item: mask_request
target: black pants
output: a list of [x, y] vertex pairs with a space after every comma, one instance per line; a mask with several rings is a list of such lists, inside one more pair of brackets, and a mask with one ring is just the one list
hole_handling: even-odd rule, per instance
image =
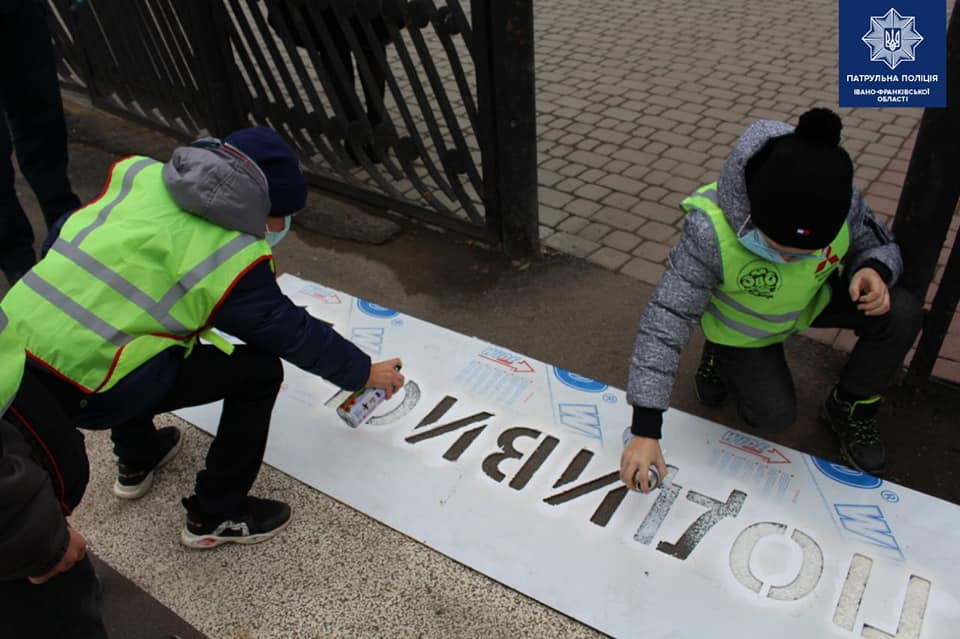
[[66, 128], [50, 32], [47, 25], [45, 3], [32, 0], [12, 0], [12, 5], [0, 12], [0, 267], [11, 280], [30, 268], [36, 260], [33, 248], [34, 235], [14, 189], [14, 171], [11, 156], [14, 149], [22, 173], [35, 193], [48, 226], [65, 213], [80, 207], [80, 201], [73, 192], [67, 176], [68, 157]]
[[0, 581], [0, 636], [21, 639], [48, 639], [52, 638], [91, 639], [104, 639], [108, 636], [102, 622], [96, 577], [89, 557], [85, 557], [68, 571], [58, 575], [44, 584], [35, 585], [26, 580]]
[[155, 458], [156, 432], [152, 419], [156, 414], [217, 401], [224, 401], [217, 432], [206, 457], [206, 468], [197, 474], [195, 492], [202, 509], [209, 513], [231, 513], [239, 507], [255, 481], [264, 455], [272, 410], [283, 379], [283, 370], [279, 358], [252, 346], [237, 346], [233, 354], [228, 356], [214, 346], [197, 346], [192, 354], [184, 360], [174, 387], [162, 401], [139, 417], [113, 427], [112, 432], [115, 453], [122, 462], [134, 466]]
[[[882, 394], [893, 380], [916, 337], [922, 321], [922, 308], [916, 298], [905, 290], [891, 288], [891, 310], [883, 316], [867, 316], [857, 309], [839, 278], [831, 282], [833, 289], [831, 301], [814, 323], [814, 327], [854, 329], [859, 338], [840, 375], [838, 386], [852, 394], [865, 397]], [[718, 374], [735, 400], [740, 417], [755, 428], [770, 431], [782, 430], [792, 425], [797, 416], [797, 404], [793, 380], [786, 360], [782, 343], [759, 348], [738, 348], [714, 344]]]
[[197, 500], [204, 511], [211, 514], [228, 514], [240, 507], [256, 478], [264, 455], [272, 410], [283, 379], [283, 369], [278, 357], [252, 346], [238, 345], [230, 356], [215, 347], [197, 345], [188, 358], [182, 360], [173, 387], [159, 400], [144, 407], [139, 415], [116, 422], [99, 416], [93, 421], [85, 410], [88, 406], [87, 396], [72, 385], [48, 373], [43, 373], [44, 383], [75, 423], [87, 428], [110, 428], [115, 452], [121, 463], [134, 467], [144, 467], [156, 462], [160, 442], [153, 421], [155, 415], [186, 407], [196, 406], [223, 400], [223, 407], [217, 432], [206, 457], [206, 468], [198, 473], [195, 488]]

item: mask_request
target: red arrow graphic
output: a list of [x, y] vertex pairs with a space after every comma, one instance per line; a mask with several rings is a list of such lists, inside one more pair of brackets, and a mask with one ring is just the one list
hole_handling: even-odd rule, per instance
[[776, 464], [791, 463], [790, 459], [781, 452], [775, 448], [770, 448], [762, 450], [747, 445], [739, 446], [723, 441], [719, 443], [761, 458], [768, 464]]
[[535, 372], [533, 368], [525, 359], [514, 362], [501, 358], [492, 358], [481, 354], [480, 357], [509, 368], [515, 373], [530, 373]]

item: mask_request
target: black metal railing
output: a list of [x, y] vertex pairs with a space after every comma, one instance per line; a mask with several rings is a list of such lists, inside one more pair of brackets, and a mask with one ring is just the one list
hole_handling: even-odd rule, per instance
[[55, 18], [54, 33], [61, 55], [62, 84], [87, 92], [96, 106], [142, 121], [185, 139], [206, 134], [220, 135], [249, 124], [267, 124], [281, 131], [299, 153], [312, 182], [328, 190], [500, 245], [512, 255], [535, 253], [538, 244], [535, 121], [531, 0], [472, 0], [469, 19], [457, 0], [436, 3], [431, 0], [118, 0], [49, 0]]
[[[941, 251], [947, 239], [952, 219], [956, 216], [960, 197], [960, 78], [960, 5], [955, 5], [948, 23], [946, 72], [947, 82], [947, 106], [943, 108], [929, 108], [924, 111], [895, 218], [893, 229], [903, 253], [905, 268], [901, 284], [923, 300], [934, 277]], [[930, 307], [925, 316], [922, 333], [907, 375], [907, 383], [919, 387], [929, 380], [960, 298], [960, 245], [958, 236], [954, 240], [945, 268]]]

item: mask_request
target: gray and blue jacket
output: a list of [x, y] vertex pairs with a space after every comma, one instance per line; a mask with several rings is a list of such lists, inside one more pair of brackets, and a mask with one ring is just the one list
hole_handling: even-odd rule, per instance
[[[660, 438], [663, 411], [668, 408], [680, 357], [709, 302], [715, 286], [721, 282], [723, 269], [718, 239], [712, 223], [705, 213], [694, 211], [685, 218], [680, 239], [669, 255], [667, 267], [642, 315], [631, 358], [627, 398], [634, 409], [632, 432], [639, 436]], [[903, 269], [899, 250], [890, 231], [880, 223], [865, 202], [859, 190], [854, 188], [847, 220], [851, 235], [851, 246], [844, 260], [844, 273], [853, 273], [865, 266], [875, 268], [892, 287]], [[719, 203], [732, 229], [739, 229], [751, 214], [745, 179], [745, 168], [749, 159], [771, 139], [791, 133], [795, 127], [779, 121], [761, 120], [750, 125], [735, 144], [722, 169], [717, 188]]]

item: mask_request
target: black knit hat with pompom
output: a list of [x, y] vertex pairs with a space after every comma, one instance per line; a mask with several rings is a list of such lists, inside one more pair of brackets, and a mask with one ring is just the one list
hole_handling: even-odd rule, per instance
[[817, 108], [802, 114], [794, 133], [769, 140], [748, 162], [746, 168], [746, 181], [753, 223], [768, 237], [784, 246], [810, 250], [825, 248], [834, 240], [846, 219], [851, 203], [853, 183], [853, 164], [847, 152], [839, 145], [842, 126], [839, 116], [829, 109]]

